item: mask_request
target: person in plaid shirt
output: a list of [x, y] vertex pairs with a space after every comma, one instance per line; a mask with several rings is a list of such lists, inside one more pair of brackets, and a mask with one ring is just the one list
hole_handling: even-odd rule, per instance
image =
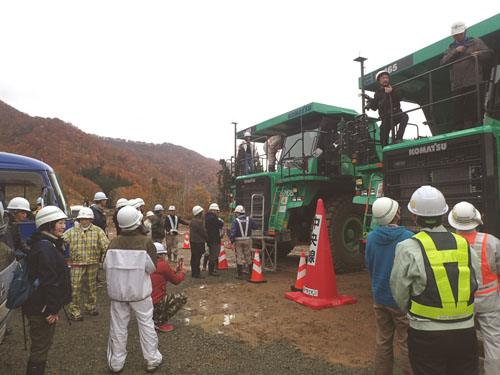
[[80, 310], [80, 302], [82, 281], [82, 277], [86, 274], [88, 285], [88, 299], [85, 305], [87, 313], [92, 316], [98, 315], [96, 308], [96, 303], [97, 273], [99, 269], [99, 264], [108, 246], [109, 241], [104, 231], [100, 228], [92, 223], [94, 217], [93, 212], [90, 208], [84, 207], [79, 212], [75, 226], [67, 230], [63, 236], [65, 243], [69, 245], [69, 253], [71, 261], [71, 274], [72, 300], [70, 306], [71, 313], [70, 318], [74, 321], [82, 321], [83, 317]]

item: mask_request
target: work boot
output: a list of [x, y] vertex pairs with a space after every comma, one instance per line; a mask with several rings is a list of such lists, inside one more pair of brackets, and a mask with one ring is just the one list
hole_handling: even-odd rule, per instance
[[45, 371], [46, 362], [42, 362], [36, 363], [32, 362], [28, 362], [26, 370], [26, 375], [44, 375]]
[[237, 277], [235, 278], [242, 280], [246, 279], [245, 278], [243, 274], [243, 265], [237, 265]]
[[248, 266], [249, 273], [249, 277], [247, 278], [251, 279], [252, 275], [253, 265], [254, 264]]
[[211, 276], [218, 276], [220, 275], [216, 272], [215, 271], [215, 266], [209, 264], [209, 273], [207, 273]]

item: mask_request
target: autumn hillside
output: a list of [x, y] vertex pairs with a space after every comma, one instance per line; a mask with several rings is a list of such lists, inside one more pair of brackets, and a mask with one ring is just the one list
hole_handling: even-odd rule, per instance
[[132, 198], [141, 197], [146, 201], [149, 210], [156, 202], [165, 205], [176, 204], [182, 213], [187, 213], [194, 204], [208, 205], [216, 194], [216, 174], [219, 169], [218, 163], [195, 152], [169, 143], [153, 144], [100, 137], [86, 133], [72, 125], [55, 118], [54, 119], [29, 116], [0, 101], [0, 151], [16, 153], [42, 160], [52, 166], [56, 172], [68, 201], [73, 204], [80, 204], [86, 196], [92, 197], [96, 191], [104, 191], [114, 201], [121, 197]]

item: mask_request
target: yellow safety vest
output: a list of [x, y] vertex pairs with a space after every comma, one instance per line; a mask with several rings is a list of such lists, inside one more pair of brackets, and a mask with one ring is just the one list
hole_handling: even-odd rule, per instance
[[[410, 314], [419, 317], [441, 322], [454, 322], [467, 320], [473, 317], [474, 305], [473, 295], [478, 286], [471, 266], [469, 245], [464, 238], [453, 233], [447, 232], [427, 232], [423, 231], [412, 237], [420, 243], [426, 271], [427, 283], [424, 292], [417, 296], [411, 296]], [[449, 272], [453, 277], [449, 277]]]

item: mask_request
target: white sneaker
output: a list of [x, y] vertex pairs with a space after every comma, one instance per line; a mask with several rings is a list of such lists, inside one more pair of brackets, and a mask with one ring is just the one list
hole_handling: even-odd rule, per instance
[[160, 362], [156, 364], [147, 364], [147, 365], [146, 369], [148, 373], [152, 373], [156, 371], [158, 369], [162, 362]]
[[108, 367], [109, 371], [112, 373], [117, 373], [115, 374], [122, 372], [123, 368], [123, 367], [118, 370], [115, 370], [110, 367]]

